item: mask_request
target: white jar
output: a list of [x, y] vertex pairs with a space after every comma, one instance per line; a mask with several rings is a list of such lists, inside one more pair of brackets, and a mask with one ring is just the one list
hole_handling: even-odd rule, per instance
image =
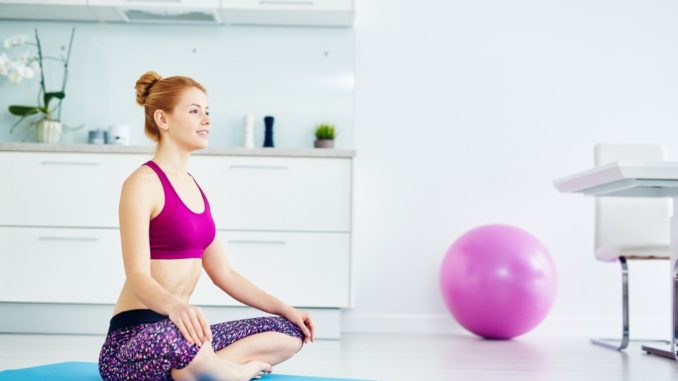
[[130, 127], [127, 125], [121, 124], [119, 125], [112, 125], [109, 127], [108, 140], [108, 144], [119, 145], [130, 145]]

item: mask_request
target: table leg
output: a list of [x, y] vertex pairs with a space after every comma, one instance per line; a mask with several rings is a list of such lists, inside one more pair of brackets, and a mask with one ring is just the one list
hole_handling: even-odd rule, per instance
[[662, 348], [647, 346], [642, 346], [642, 350], [649, 354], [653, 354], [675, 360], [678, 360], [678, 354], [677, 350], [678, 342], [678, 197], [674, 197], [672, 203], [673, 211], [670, 224], [670, 245], [671, 253], [670, 264], [671, 286], [671, 301], [672, 309], [671, 332], [671, 342], [669, 347]]

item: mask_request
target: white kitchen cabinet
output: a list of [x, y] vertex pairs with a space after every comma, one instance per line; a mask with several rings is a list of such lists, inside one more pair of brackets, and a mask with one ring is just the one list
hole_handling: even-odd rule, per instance
[[[352, 159], [348, 157], [297, 157], [271, 156], [256, 156], [217, 154], [195, 154], [189, 160], [189, 171], [201, 186], [209, 199], [218, 232], [217, 236], [227, 249], [227, 256], [232, 266], [255, 284], [292, 305], [309, 308], [344, 308], [350, 306], [351, 198]], [[153, 156], [149, 153], [37, 152], [14, 150], [0, 150], [0, 171], [3, 175], [0, 185], [0, 302], [27, 303], [114, 303], [124, 282], [124, 270], [119, 236], [118, 209], [121, 186], [126, 177]], [[211, 283], [203, 272], [192, 299], [195, 304], [210, 306], [241, 306]]]
[[313, 158], [251, 157], [216, 157], [195, 155], [191, 161], [191, 172], [208, 196], [214, 217], [220, 227], [227, 230], [281, 230], [346, 232], [350, 231], [351, 177], [351, 160], [335, 158]]
[[353, 0], [221, 0], [221, 18], [224, 23], [237, 24], [292, 25], [343, 26], [352, 26], [354, 15]]
[[89, 153], [51, 153], [29, 152], [0, 152], [0, 171], [7, 181], [0, 188], [0, 225], [80, 227], [118, 227], [118, 205], [122, 183], [128, 175], [147, 160], [146, 155], [105, 155]]
[[[350, 237], [348, 233], [320, 233], [242, 232], [224, 231], [218, 233], [217, 237], [224, 245], [230, 266], [265, 291], [292, 305], [304, 307], [349, 307], [349, 269]], [[203, 272], [191, 300], [194, 304], [207, 305], [243, 305], [230, 297], [212, 283], [207, 274]]]
[[87, 5], [87, 0], [0, 0], [0, 4], [17, 4], [34, 5], [32, 6], [39, 5], [71, 5], [69, 6], [78, 5]]
[[0, 0], [0, 19], [19, 20], [42, 20], [65, 21], [89, 21], [94, 20], [95, 15], [87, 4], [87, 0]]
[[120, 237], [117, 229], [86, 229], [27, 227], [0, 227], [0, 301], [7, 302], [60, 303], [115, 303], [124, 281], [124, 270], [120, 248]]

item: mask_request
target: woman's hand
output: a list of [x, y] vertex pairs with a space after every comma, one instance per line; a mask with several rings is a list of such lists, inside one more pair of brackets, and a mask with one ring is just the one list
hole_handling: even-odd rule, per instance
[[171, 307], [169, 311], [169, 319], [175, 324], [187, 341], [191, 344], [196, 344], [199, 348], [205, 341], [212, 342], [212, 335], [210, 327], [205, 318], [203, 312], [200, 308], [192, 306], [186, 303], [180, 302]]
[[279, 315], [285, 318], [291, 322], [297, 325], [305, 335], [304, 343], [313, 342], [315, 336], [314, 331], [315, 329], [310, 316], [307, 312], [298, 310], [290, 306], [286, 306]]

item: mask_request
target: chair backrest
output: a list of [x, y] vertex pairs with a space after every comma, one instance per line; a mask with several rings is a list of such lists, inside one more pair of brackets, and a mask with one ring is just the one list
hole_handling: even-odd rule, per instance
[[[668, 245], [670, 234], [669, 226], [670, 206], [670, 199], [664, 198], [600, 197], [596, 197], [595, 224], [595, 242], [596, 248], [612, 245]], [[634, 145], [598, 144], [595, 148], [595, 165], [598, 166], [622, 160], [645, 161], [665, 161], [665, 152], [661, 145]]]

